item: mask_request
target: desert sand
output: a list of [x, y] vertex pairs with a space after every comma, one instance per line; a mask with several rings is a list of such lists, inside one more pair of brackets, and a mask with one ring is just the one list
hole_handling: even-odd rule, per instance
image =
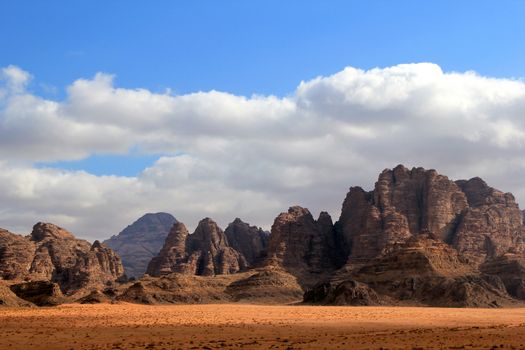
[[458, 349], [525, 348], [525, 308], [501, 309], [472, 309], [397, 307], [331, 307], [309, 306], [271, 306], [236, 304], [151, 306], [129, 304], [108, 304], [88, 305], [71, 304], [50, 308], [0, 308], [0, 349], [235, 349], [239, 348], [248, 349], [406, 349]]

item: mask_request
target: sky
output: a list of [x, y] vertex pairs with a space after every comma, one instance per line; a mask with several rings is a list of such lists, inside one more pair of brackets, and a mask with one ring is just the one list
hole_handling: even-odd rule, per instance
[[348, 187], [358, 185], [371, 190], [380, 171], [400, 164], [433, 168], [453, 179], [481, 176], [495, 188], [514, 193], [519, 202], [525, 202], [525, 186], [522, 180], [525, 167], [525, 1], [199, 1], [183, 2], [165, 1], [22, 1], [0, 2], [0, 134], [0, 227], [25, 235], [38, 220], [56, 223], [89, 240], [109, 238], [146, 212], [168, 211], [193, 229], [202, 217], [214, 217], [223, 228], [236, 217], [269, 230], [275, 216], [292, 205], [304, 205], [315, 215], [326, 209], [336, 221]]

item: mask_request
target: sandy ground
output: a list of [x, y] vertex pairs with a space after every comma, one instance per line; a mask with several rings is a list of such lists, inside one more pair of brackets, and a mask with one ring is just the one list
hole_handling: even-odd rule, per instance
[[151, 306], [127, 304], [113, 305], [65, 305], [53, 308], [17, 309], [0, 308], [0, 349], [221, 349], [387, 349], [425, 349], [429, 348], [450, 349], [481, 349], [508, 348], [525, 349], [525, 308], [507, 309], [473, 309], [386, 307], [256, 306], [238, 304]]

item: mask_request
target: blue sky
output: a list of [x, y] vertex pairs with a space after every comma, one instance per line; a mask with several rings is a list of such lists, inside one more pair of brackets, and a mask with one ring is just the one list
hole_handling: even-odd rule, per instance
[[358, 185], [370, 190], [381, 170], [398, 165], [432, 167], [454, 179], [482, 176], [493, 187], [514, 193], [518, 201], [525, 202], [525, 80], [525, 1], [294, 1], [251, 0], [225, 1], [0, 1], [0, 204], [0, 227], [26, 233], [37, 220], [53, 222], [85, 237], [106, 239], [146, 212], [168, 211], [191, 227], [204, 216], [215, 218], [223, 227], [236, 216], [267, 229], [277, 214], [293, 204], [305, 205], [315, 213], [326, 209], [336, 218], [348, 186]]
[[[519, 1], [304, 1], [131, 1], [19, 1], [2, 1], [0, 10], [0, 66], [14, 64], [34, 74], [38, 82], [55, 87], [60, 96], [66, 86], [79, 77], [91, 77], [99, 71], [115, 74], [119, 86], [133, 88], [139, 87], [159, 91], [169, 88], [178, 93], [215, 89], [243, 95], [260, 94], [284, 95], [293, 91], [299, 82], [320, 75], [332, 74], [347, 66], [363, 68], [382, 67], [411, 62], [435, 62], [447, 71], [474, 70], [483, 75], [502, 77], [525, 77], [525, 48], [522, 43], [525, 36], [525, 1]], [[38, 93], [45, 94], [40, 86], [32, 86]]]

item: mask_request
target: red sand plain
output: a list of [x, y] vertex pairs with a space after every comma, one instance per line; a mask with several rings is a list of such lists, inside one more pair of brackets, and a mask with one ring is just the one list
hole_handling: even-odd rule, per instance
[[85, 305], [72, 304], [51, 308], [0, 308], [0, 349], [212, 349], [440, 349], [525, 349], [525, 308], [495, 309], [464, 309], [408, 307], [335, 307], [313, 306], [273, 306], [233, 304], [148, 306], [129, 304], [114, 304]]

